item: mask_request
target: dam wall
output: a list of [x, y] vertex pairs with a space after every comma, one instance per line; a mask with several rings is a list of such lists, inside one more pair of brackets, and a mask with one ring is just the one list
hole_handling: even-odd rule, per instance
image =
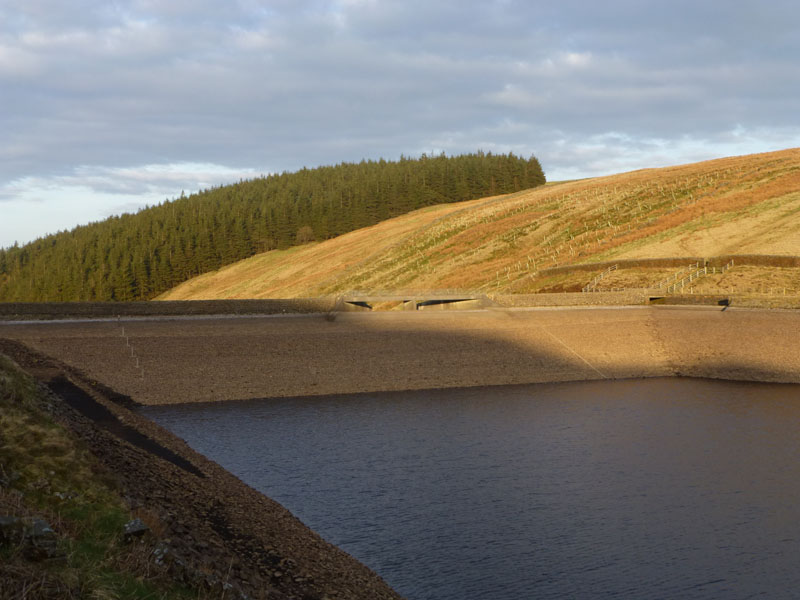
[[151, 317], [155, 316], [250, 315], [305, 313], [316, 313], [334, 310], [336, 298], [332, 298], [216, 300], [176, 301], [92, 302], [0, 302], [0, 321], [5, 320], [9, 321], [26, 319], [53, 320], [84, 318]]
[[158, 404], [402, 390], [677, 375], [755, 381], [800, 382], [800, 312], [710, 307], [646, 306], [641, 307], [500, 309], [458, 312], [438, 311], [261, 316], [113, 320], [99, 321], [0, 323], [0, 337], [15, 340], [78, 369], [91, 378], [143, 404]]

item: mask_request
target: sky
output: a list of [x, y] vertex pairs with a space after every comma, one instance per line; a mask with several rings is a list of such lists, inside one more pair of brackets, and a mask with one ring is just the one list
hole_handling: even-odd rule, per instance
[[364, 159], [487, 151], [538, 157], [550, 182], [800, 146], [800, 7], [795, 0], [565, 0], [542, 2], [535, 0], [169, 0], [0, 0], [0, 248], [207, 188], [265, 174]]

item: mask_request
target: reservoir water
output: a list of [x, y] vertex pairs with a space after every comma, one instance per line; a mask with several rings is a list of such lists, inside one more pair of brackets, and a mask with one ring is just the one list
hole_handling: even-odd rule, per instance
[[667, 378], [294, 399], [274, 399], [142, 409], [146, 414], [252, 486], [286, 506], [307, 525], [372, 568], [408, 599], [633, 598], [796, 598], [800, 591], [800, 386]]

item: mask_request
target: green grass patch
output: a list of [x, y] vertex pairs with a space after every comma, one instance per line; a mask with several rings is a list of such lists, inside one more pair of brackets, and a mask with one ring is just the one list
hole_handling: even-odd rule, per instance
[[46, 520], [56, 532], [56, 547], [61, 559], [44, 562], [31, 561], [16, 545], [0, 545], [0, 589], [32, 589], [30, 597], [121, 599], [157, 599], [197, 597], [197, 593], [171, 581], [149, 559], [153, 541], [128, 544], [123, 542], [123, 525], [133, 517], [116, 489], [113, 478], [73, 434], [54, 422], [45, 410], [50, 399], [40, 390], [34, 380], [16, 368], [7, 357], [0, 355], [0, 473], [9, 485], [0, 488], [0, 513], [30, 521], [34, 517]]

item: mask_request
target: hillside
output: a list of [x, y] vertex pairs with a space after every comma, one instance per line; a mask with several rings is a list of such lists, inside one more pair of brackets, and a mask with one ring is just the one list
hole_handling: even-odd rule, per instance
[[328, 239], [427, 206], [481, 198], [486, 195], [513, 192], [543, 184], [546, 178], [537, 159], [479, 152], [451, 157], [443, 155], [413, 159], [404, 157], [397, 161], [361, 161], [273, 175], [207, 190], [129, 214], [55, 234], [20, 247], [0, 249], [0, 301], [116, 301], [147, 300], [192, 277], [267, 250], [284, 249], [311, 241]]
[[[677, 273], [693, 257], [714, 257], [733, 254], [800, 256], [800, 148], [783, 151], [717, 160], [551, 185], [508, 195], [463, 203], [431, 207], [332, 239], [283, 251], [267, 252], [189, 281], [162, 295], [158, 299], [264, 298], [333, 295], [352, 290], [427, 289], [465, 289], [504, 293], [579, 290], [603, 269], [567, 272], [549, 271], [555, 267], [636, 259], [676, 259], [651, 268], [621, 269], [603, 280], [602, 286], [646, 286]], [[747, 267], [737, 268], [708, 280], [717, 286], [756, 285], [800, 289], [799, 269], [761, 269], [747, 276]]]

